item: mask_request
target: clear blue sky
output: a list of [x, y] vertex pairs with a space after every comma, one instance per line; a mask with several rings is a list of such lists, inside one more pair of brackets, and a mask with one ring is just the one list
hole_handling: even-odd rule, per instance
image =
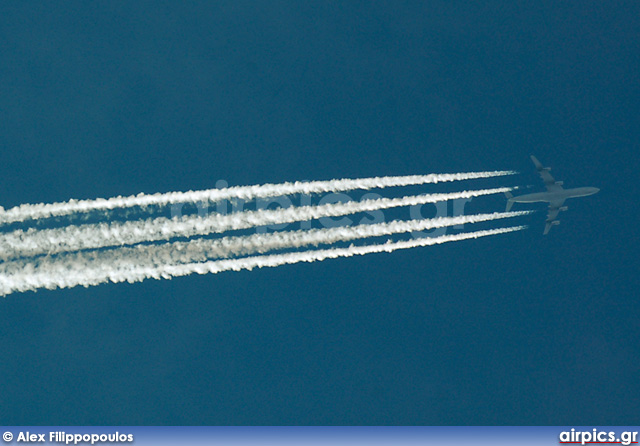
[[[386, 1], [314, 2], [233, 0], [213, 2], [6, 2], [0, 9], [0, 204], [6, 208], [23, 203], [214, 187], [221, 178], [234, 185], [284, 181], [517, 168], [523, 175], [500, 183], [541, 186], [527, 155], [534, 153], [568, 186], [597, 186], [600, 194], [570, 203], [561, 225], [542, 237], [543, 214], [524, 219], [533, 229], [506, 236], [394, 253], [236, 273], [12, 295], [0, 302], [0, 411], [4, 424], [622, 424], [636, 422], [639, 397], [637, 195], [640, 124], [640, 3], [633, 1], [530, 2]], [[472, 202], [472, 211], [503, 210], [504, 199], [496, 196]]]

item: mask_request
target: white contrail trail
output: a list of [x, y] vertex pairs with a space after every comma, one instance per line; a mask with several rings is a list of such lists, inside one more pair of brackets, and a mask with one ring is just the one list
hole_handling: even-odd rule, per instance
[[[179, 241], [161, 244], [141, 245], [103, 250], [96, 250], [67, 253], [57, 257], [35, 260], [39, 273], [53, 263], [55, 271], [50, 269], [45, 272], [50, 275], [65, 274], [65, 272], [82, 269], [95, 262], [108, 265], [112, 269], [127, 268], [133, 265], [146, 265], [175, 264], [200, 262], [216, 258], [263, 253], [280, 249], [290, 249], [313, 245], [328, 244], [401, 233], [421, 231], [457, 225], [469, 224], [528, 215], [534, 211], [518, 211], [514, 212], [479, 214], [462, 216], [403, 221], [399, 220], [387, 223], [365, 224], [335, 228], [277, 232], [268, 234], [255, 234], [243, 236], [231, 236], [218, 239], [198, 239], [185, 242]], [[0, 274], [9, 275], [18, 275], [35, 262], [28, 258], [0, 264]]]
[[157, 245], [138, 245], [126, 248], [118, 248], [107, 251], [93, 251], [73, 253], [65, 255], [82, 262], [98, 260], [113, 266], [121, 259], [130, 256], [135, 264], [186, 263], [200, 262], [217, 258], [264, 253], [275, 250], [299, 248], [305, 246], [337, 243], [372, 237], [378, 237], [401, 233], [422, 231], [457, 225], [470, 224], [529, 215], [534, 211], [517, 211], [511, 212], [483, 214], [404, 221], [398, 220], [387, 223], [363, 224], [352, 226], [318, 229], [278, 232], [267, 234], [255, 234], [244, 236], [226, 237], [219, 239], [199, 239], [186, 242], [176, 242]]
[[401, 249], [432, 245], [517, 231], [525, 229], [526, 226], [503, 228], [429, 238], [424, 238], [370, 245], [316, 250], [230, 259], [183, 264], [139, 265], [132, 262], [128, 268], [113, 269], [109, 264], [83, 265], [77, 270], [64, 269], [56, 274], [48, 267], [40, 274], [36, 265], [31, 265], [21, 276], [0, 275], [0, 295], [6, 295], [13, 292], [34, 291], [41, 288], [53, 289], [58, 288], [67, 288], [81, 285], [86, 287], [108, 282], [136, 282], [152, 278], [156, 279], [177, 277], [195, 273], [199, 274], [216, 273], [229, 270], [239, 270], [266, 267], [274, 267], [286, 264], [320, 261], [330, 258], [347, 257], [382, 252], [390, 252]]
[[369, 189], [399, 186], [404, 186], [495, 177], [515, 174], [515, 171], [488, 171], [482, 172], [381, 177], [357, 179], [338, 179], [326, 181], [318, 181], [231, 187], [222, 189], [213, 189], [198, 191], [160, 193], [156, 194], [141, 194], [125, 197], [119, 196], [107, 199], [77, 200], [48, 204], [26, 204], [5, 210], [0, 207], [0, 223], [22, 222], [26, 220], [68, 215], [93, 211], [120, 209], [134, 207], [146, 207], [152, 205], [167, 205], [175, 203], [217, 201], [233, 198], [250, 199], [297, 194], [310, 194], [330, 192], [337, 192], [360, 189], [364, 190]]
[[165, 240], [178, 237], [189, 237], [275, 224], [282, 224], [328, 217], [334, 217], [395, 207], [415, 205], [508, 192], [513, 188], [498, 188], [448, 193], [421, 195], [398, 198], [384, 198], [365, 200], [358, 202], [338, 203], [314, 206], [299, 206], [270, 210], [245, 211], [226, 215], [213, 214], [205, 217], [191, 216], [170, 219], [164, 217], [144, 220], [67, 226], [62, 228], [38, 230], [32, 228], [26, 231], [18, 230], [0, 235], [0, 259], [7, 259], [113, 246], [133, 245], [138, 243]]

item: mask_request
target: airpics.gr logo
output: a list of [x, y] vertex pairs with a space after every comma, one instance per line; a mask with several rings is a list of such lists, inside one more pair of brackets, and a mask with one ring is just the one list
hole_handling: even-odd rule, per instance
[[559, 436], [559, 444], [608, 444], [606, 443], [626, 445], [637, 444], [637, 436], [638, 432], [624, 431], [618, 436], [614, 431], [600, 431], [595, 428], [590, 431], [577, 431], [573, 428], [569, 431], [561, 432]]

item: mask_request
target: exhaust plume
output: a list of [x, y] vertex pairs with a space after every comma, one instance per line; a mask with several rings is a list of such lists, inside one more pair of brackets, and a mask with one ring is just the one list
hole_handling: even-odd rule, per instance
[[238, 258], [181, 264], [138, 265], [133, 263], [125, 268], [115, 269], [107, 263], [98, 262], [94, 265], [81, 264], [77, 270], [64, 267], [62, 271], [55, 272], [55, 260], [51, 264], [54, 268], [45, 267], [42, 272], [38, 271], [38, 265], [28, 264], [26, 270], [23, 274], [0, 275], [0, 295], [6, 295], [13, 292], [35, 290], [42, 288], [52, 289], [59, 288], [67, 288], [81, 285], [86, 287], [107, 282], [136, 282], [151, 278], [158, 279], [163, 278], [168, 279], [195, 273], [200, 274], [217, 273], [230, 270], [238, 271], [243, 269], [250, 270], [254, 268], [271, 267], [302, 262], [313, 262], [327, 259], [383, 252], [392, 252], [399, 249], [406, 249], [507, 233], [525, 229], [526, 225], [487, 230], [436, 237], [394, 242], [390, 240], [386, 243], [342, 248], [336, 248]]
[[0, 259], [8, 259], [114, 246], [132, 245], [137, 243], [167, 240], [179, 237], [191, 237], [268, 225], [290, 223], [328, 217], [334, 217], [369, 211], [422, 204], [508, 192], [513, 189], [504, 187], [491, 189], [390, 198], [373, 199], [354, 202], [338, 203], [314, 206], [297, 206], [272, 210], [245, 211], [226, 215], [212, 214], [206, 217], [186, 216], [171, 219], [163, 217], [145, 220], [65, 226], [61, 228], [38, 230], [33, 228], [26, 230], [17, 230], [0, 236]]
[[338, 179], [326, 181], [294, 182], [248, 186], [243, 186], [197, 191], [142, 194], [127, 197], [119, 196], [107, 199], [79, 200], [47, 204], [26, 204], [5, 210], [0, 207], [0, 223], [22, 222], [27, 220], [69, 215], [94, 211], [104, 211], [137, 207], [144, 208], [151, 205], [163, 206], [176, 203], [195, 202], [215, 202], [232, 198], [250, 199], [297, 194], [313, 194], [331, 192], [339, 192], [359, 189], [363, 190], [379, 188], [477, 179], [511, 175], [517, 173], [513, 171], [489, 171], [483, 172], [380, 177], [357, 179]]

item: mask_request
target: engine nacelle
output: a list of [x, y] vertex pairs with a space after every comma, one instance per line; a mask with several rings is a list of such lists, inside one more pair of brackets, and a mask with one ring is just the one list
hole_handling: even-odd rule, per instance
[[563, 206], [559, 208], [559, 211], [566, 211], [568, 210], [568, 206]]
[[551, 223], [554, 226], [556, 226], [560, 224], [560, 221], [558, 220], [556, 220]]
[[551, 167], [543, 167], [542, 170], [547, 171], [547, 172], [551, 171]]
[[556, 180], [555, 185], [562, 186], [564, 184], [563, 181], [557, 181]]

